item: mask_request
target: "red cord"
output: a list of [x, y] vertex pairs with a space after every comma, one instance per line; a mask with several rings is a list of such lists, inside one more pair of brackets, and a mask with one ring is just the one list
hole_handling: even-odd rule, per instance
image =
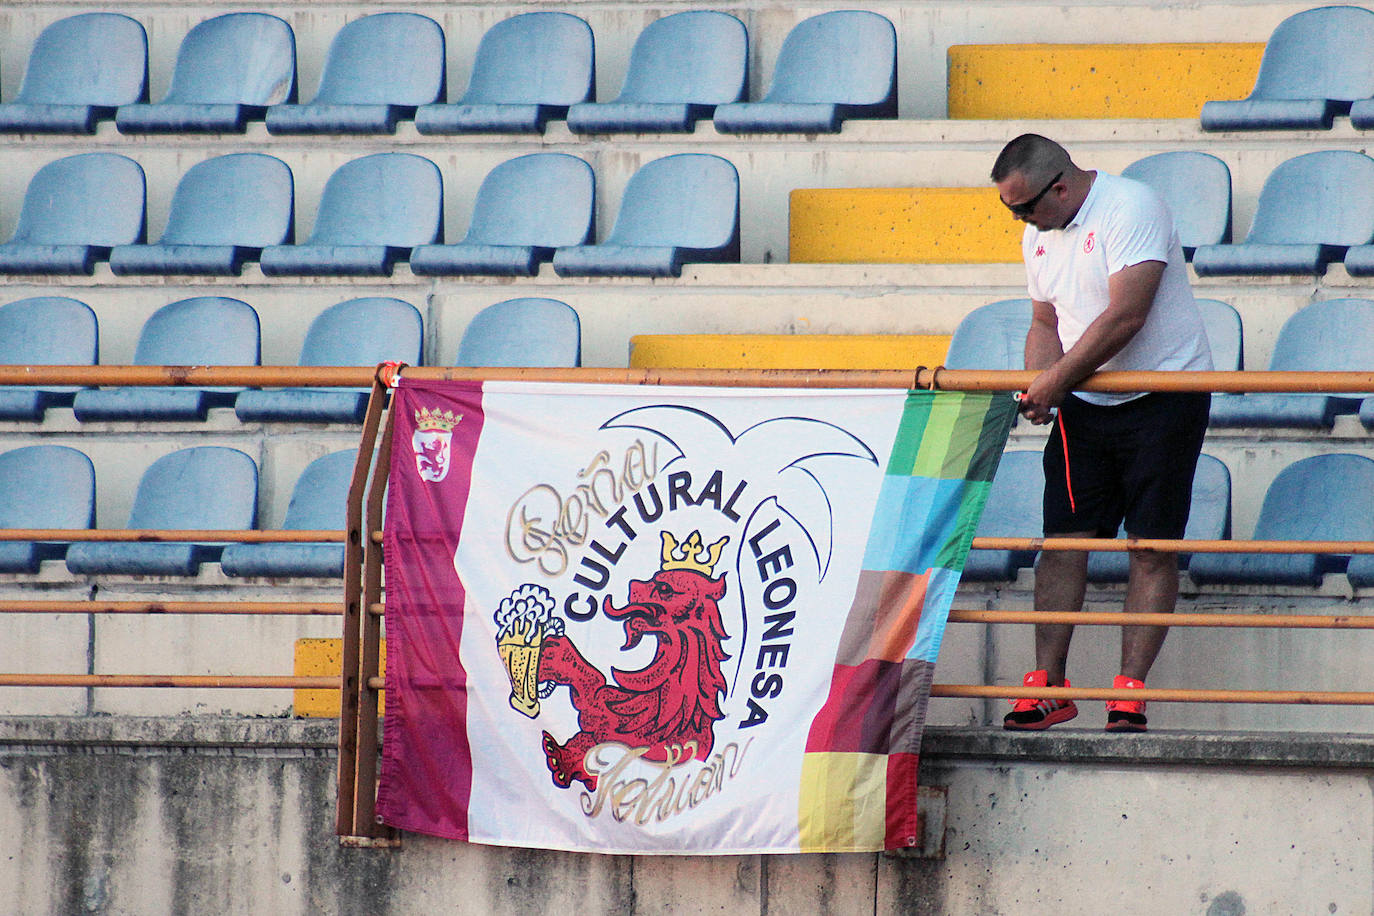
[[1064, 456], [1066, 488], [1070, 505], [1071, 513], [1076, 513], [1076, 507], [1071, 484], [1069, 455], [1066, 430], [1063, 419], [1063, 412], [1061, 408], [1057, 413], [1057, 420], [1059, 428]]

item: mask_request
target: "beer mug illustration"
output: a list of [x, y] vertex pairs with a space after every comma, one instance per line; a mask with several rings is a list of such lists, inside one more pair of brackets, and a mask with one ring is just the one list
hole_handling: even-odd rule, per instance
[[547, 589], [535, 584], [526, 584], [519, 587], [503, 600], [494, 615], [497, 628], [497, 649], [511, 683], [510, 704], [513, 709], [530, 718], [538, 717], [540, 709], [539, 661], [545, 636], [563, 635], [563, 620], [553, 615], [555, 601]]

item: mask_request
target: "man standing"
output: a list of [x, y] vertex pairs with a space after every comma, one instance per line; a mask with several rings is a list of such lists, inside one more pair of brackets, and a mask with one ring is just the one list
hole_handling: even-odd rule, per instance
[[[1192, 480], [1207, 424], [1210, 393], [1072, 393], [1072, 387], [1097, 370], [1207, 370], [1213, 367], [1203, 324], [1189, 285], [1184, 256], [1168, 208], [1150, 188], [1138, 182], [1076, 166], [1062, 146], [1044, 137], [1026, 133], [1007, 144], [997, 158], [991, 176], [1005, 205], [1026, 224], [1022, 244], [1033, 317], [1025, 347], [1025, 368], [1039, 372], [1021, 398], [1021, 412], [1034, 424], [1054, 423], [1045, 450], [1044, 532], [1046, 536], [1112, 538], [1123, 521], [1129, 537], [1182, 538], [1190, 506]], [[1173, 612], [1178, 590], [1177, 554], [1132, 550], [1124, 609], [1128, 612]], [[1081, 611], [1085, 595], [1087, 552], [1043, 552], [1038, 559], [1034, 603], [1038, 611]], [[1035, 626], [1036, 669], [1024, 676], [1025, 687], [1070, 686], [1065, 670], [1073, 626], [1048, 624]], [[1115, 688], [1141, 688], [1167, 634], [1167, 627], [1122, 627], [1121, 674], [1114, 679]], [[1040, 730], [1077, 716], [1073, 701], [1019, 699], [1003, 722], [1008, 730]], [[1147, 729], [1144, 701], [1108, 701], [1107, 731], [1138, 732]]]

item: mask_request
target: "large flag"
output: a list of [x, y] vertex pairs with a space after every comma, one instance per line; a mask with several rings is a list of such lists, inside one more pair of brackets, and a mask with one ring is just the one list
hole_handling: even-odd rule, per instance
[[917, 764], [926, 703], [948, 609], [1015, 411], [1008, 394], [873, 390], [812, 390], [420, 381], [403, 378], [394, 394], [394, 440], [385, 526], [387, 693], [378, 815], [396, 828], [481, 843], [614, 853], [699, 854], [868, 851], [916, 845]]

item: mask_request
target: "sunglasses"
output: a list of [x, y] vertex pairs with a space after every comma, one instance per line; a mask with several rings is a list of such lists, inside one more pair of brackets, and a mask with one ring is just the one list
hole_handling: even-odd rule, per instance
[[1041, 191], [1028, 200], [1017, 204], [1008, 204], [1004, 203], [1014, 216], [1025, 218], [1032, 213], [1041, 200], [1054, 186], [1062, 177], [1063, 171], [1055, 175]]

